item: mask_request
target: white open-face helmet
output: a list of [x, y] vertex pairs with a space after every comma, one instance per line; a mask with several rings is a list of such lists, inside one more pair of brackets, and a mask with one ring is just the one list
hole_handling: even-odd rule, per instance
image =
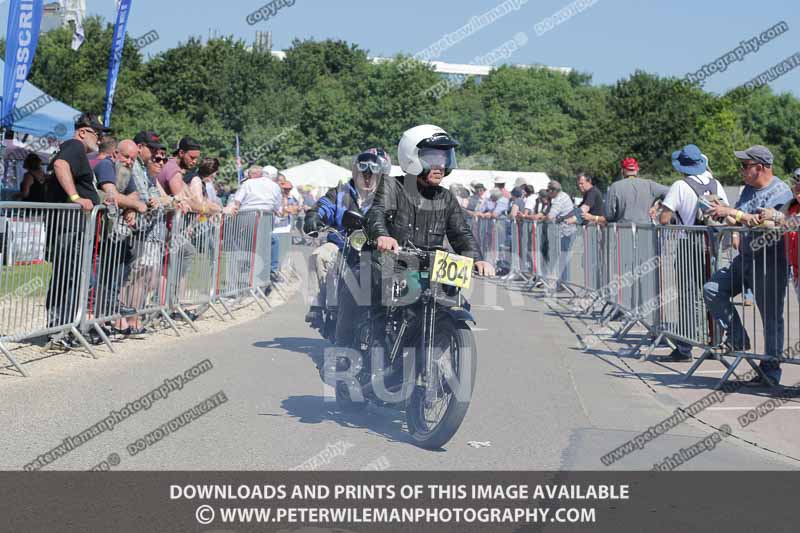
[[443, 166], [445, 176], [450, 174], [453, 169], [457, 168], [455, 149], [459, 144], [443, 129], [434, 125], [420, 125], [408, 130], [402, 135], [398, 148], [398, 155], [400, 166], [406, 174], [425, 178], [433, 166]]

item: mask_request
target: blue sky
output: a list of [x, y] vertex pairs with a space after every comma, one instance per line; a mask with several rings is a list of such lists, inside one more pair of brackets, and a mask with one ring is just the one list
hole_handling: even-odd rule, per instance
[[[738, 0], [583, 0], [589, 7], [539, 37], [534, 26], [571, 3], [565, 0], [505, 0], [519, 8], [442, 51], [439, 60], [465, 64], [492, 51], [523, 31], [529, 40], [503, 63], [537, 63], [570, 67], [592, 74], [595, 83], [612, 83], [638, 69], [665, 75], [682, 75], [694, 71], [783, 20], [790, 30], [707, 80], [705, 89], [719, 93], [743, 84], [780, 61], [800, 51], [800, 11], [795, 0], [761, 0], [757, 2]], [[294, 6], [284, 7], [268, 20], [249, 26], [245, 17], [266, 4], [264, 0], [133, 0], [128, 33], [135, 38], [155, 29], [161, 38], [142, 51], [151, 54], [170, 47], [192, 35], [207, 36], [210, 29], [252, 42], [256, 29], [273, 31], [274, 49], [286, 48], [294, 38], [336, 38], [355, 43], [376, 55], [419, 52], [467, 24], [472, 19], [501, 4], [503, 0], [449, 0], [434, 2], [427, 0], [295, 0]], [[800, 67], [770, 84], [778, 92], [791, 91], [800, 97]], [[87, 0], [87, 10], [112, 21], [115, 15], [115, 0]]]

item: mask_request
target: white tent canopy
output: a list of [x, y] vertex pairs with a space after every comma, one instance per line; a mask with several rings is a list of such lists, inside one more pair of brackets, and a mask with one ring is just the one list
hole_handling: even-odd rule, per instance
[[[442, 185], [449, 188], [452, 184], [459, 184], [468, 187], [474, 182], [480, 182], [489, 190], [493, 189], [496, 178], [505, 178], [505, 187], [508, 191], [513, 188], [517, 180], [521, 178], [526, 183], [534, 187], [535, 191], [545, 188], [547, 188], [550, 179], [546, 173], [540, 172], [529, 172], [486, 170], [475, 170], [455, 169], [443, 180]], [[392, 171], [392, 175], [398, 176], [404, 174], [399, 166], [393, 166]]]
[[344, 179], [348, 179], [352, 177], [352, 170], [334, 164], [324, 159], [318, 159], [300, 165], [288, 168], [282, 172], [295, 187], [307, 185], [317, 188], [329, 188], [337, 186]]

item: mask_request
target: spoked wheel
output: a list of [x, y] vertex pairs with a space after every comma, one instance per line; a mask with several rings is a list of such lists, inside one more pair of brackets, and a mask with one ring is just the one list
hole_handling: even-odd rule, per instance
[[409, 401], [406, 415], [409, 432], [415, 444], [426, 449], [438, 449], [448, 442], [456, 432], [463, 420], [469, 406], [474, 386], [477, 364], [477, 351], [472, 331], [463, 323], [457, 324], [449, 318], [438, 322], [435, 327], [433, 376], [429, 379], [432, 384], [427, 391], [422, 385], [416, 387]]

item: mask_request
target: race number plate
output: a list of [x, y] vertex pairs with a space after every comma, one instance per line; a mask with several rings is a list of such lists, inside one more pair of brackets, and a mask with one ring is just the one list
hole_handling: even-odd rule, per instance
[[439, 250], [436, 253], [431, 271], [431, 282], [449, 285], [467, 289], [469, 288], [471, 281], [473, 265], [473, 259], [449, 253], [445, 251]]

